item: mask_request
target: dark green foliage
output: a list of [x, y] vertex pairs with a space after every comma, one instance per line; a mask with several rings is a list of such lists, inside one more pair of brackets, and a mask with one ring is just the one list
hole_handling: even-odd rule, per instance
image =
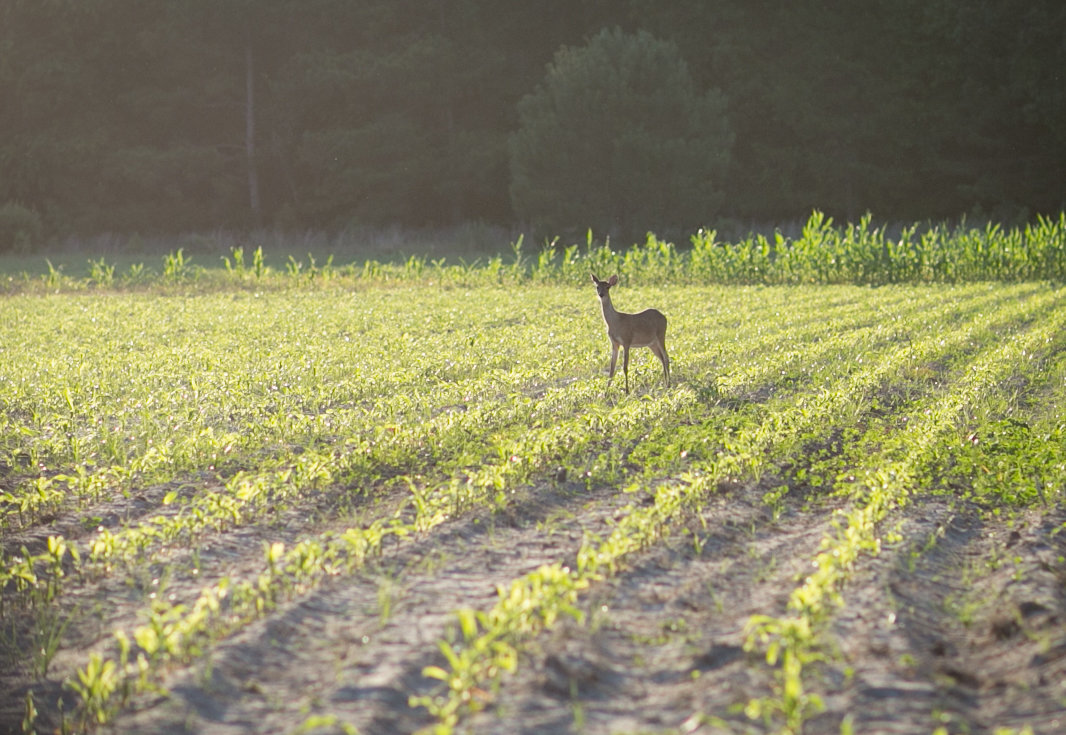
[[43, 228], [40, 216], [34, 211], [14, 202], [9, 202], [0, 207], [0, 253], [11, 252], [24, 252], [40, 240]]
[[547, 232], [583, 230], [588, 227], [630, 238], [649, 228], [685, 227], [691, 230], [716, 213], [721, 201], [733, 137], [727, 122], [725, 101], [718, 92], [698, 92], [675, 46], [643, 32], [630, 36], [617, 29], [599, 33], [582, 48], [565, 48], [556, 54], [543, 85], [519, 103], [520, 128], [511, 139], [511, 193], [517, 215]]
[[[1066, 65], [1066, 6], [1058, 0], [874, 0], [862, 3], [677, 0], [671, 3], [539, 0], [517, 5], [474, 0], [340, 2], [336, 0], [103, 0], [89, 4], [62, 0], [0, 4], [0, 202], [17, 202], [40, 215], [46, 233], [163, 232], [266, 226], [337, 228], [353, 224], [449, 224], [472, 221], [504, 223], [535, 216], [584, 228], [670, 232], [729, 217], [733, 222], [802, 220], [814, 208], [853, 222], [867, 209], [895, 221], [954, 218], [967, 213], [1012, 224], [1058, 213], [1066, 204], [1066, 88], [1060, 76]], [[543, 71], [561, 47], [553, 72], [569, 74], [579, 99], [550, 114], [518, 101], [554, 85]], [[589, 143], [577, 158], [524, 140], [526, 124]], [[617, 38], [635, 39], [633, 55], [589, 57], [589, 40], [611, 37], [615, 26]], [[581, 195], [564, 199], [544, 186], [554, 177]], [[509, 153], [530, 152], [512, 180]], [[723, 179], [721, 154], [728, 149], [730, 166]], [[588, 62], [579, 76], [571, 62]]]
[[988, 503], [993, 507], [1006, 506], [1022, 507], [1048, 503], [1048, 498], [1061, 484], [1062, 474], [1066, 468], [1066, 425], [1059, 425], [1046, 430], [1034, 430], [1026, 423], [1012, 418], [993, 422], [968, 436], [959, 450], [943, 460], [940, 470], [944, 483], [959, 493], [971, 495]]

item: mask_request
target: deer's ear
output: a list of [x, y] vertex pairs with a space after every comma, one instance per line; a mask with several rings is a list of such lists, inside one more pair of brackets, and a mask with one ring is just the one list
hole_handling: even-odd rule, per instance
[[618, 277], [617, 275], [613, 275], [609, 278], [608, 283], [608, 285], [613, 287], [614, 286], [618, 283]]
[[594, 284], [599, 282], [599, 280], [595, 274], [591, 273], [590, 274], [591, 280]]

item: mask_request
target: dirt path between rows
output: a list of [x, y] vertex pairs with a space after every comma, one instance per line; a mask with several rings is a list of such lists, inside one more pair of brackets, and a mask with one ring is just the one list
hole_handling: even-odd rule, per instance
[[1058, 733], [1066, 729], [1066, 535], [1061, 533], [1066, 515], [1062, 509], [1021, 512], [1012, 520], [988, 518], [972, 505], [933, 497], [908, 508], [904, 532], [907, 544], [866, 564], [846, 593], [846, 603], [832, 630], [840, 644], [844, 662], [834, 668], [851, 667], [854, 672], [840, 689], [827, 695], [828, 714], [812, 723], [811, 732], [838, 732], [842, 714], [850, 713], [856, 732], [912, 732], [944, 726], [951, 732], [991, 733], [1002, 727], [1017, 732], [1029, 726], [1037, 733]]
[[[192, 605], [202, 589], [226, 577], [232, 582], [254, 579], [264, 568], [263, 543], [283, 542], [287, 546], [326, 530], [316, 518], [327, 517], [331, 528], [357, 525], [362, 516], [387, 517], [403, 505], [403, 493], [382, 490], [377, 494], [359, 492], [340, 486], [324, 491], [291, 508], [262, 516], [256, 522], [220, 530], [205, 529], [192, 541], [175, 542], [160, 548], [155, 543], [153, 563], [114, 562], [114, 568], [81, 576], [66, 574], [60, 596], [45, 607], [45, 613], [58, 621], [69, 618], [63, 629], [63, 644], [49, 664], [48, 676], [31, 684], [27, 679], [26, 660], [15, 658], [16, 648], [35, 644], [27, 637], [41, 611], [30, 609], [15, 609], [7, 624], [4, 650], [11, 658], [0, 667], [0, 733], [21, 733], [26, 692], [32, 688], [40, 713], [39, 730], [59, 726], [57, 701], [63, 699], [68, 713], [75, 695], [64, 689], [63, 680], [84, 664], [89, 651], [104, 649], [110, 654], [114, 647], [113, 630], [129, 631], [144, 622], [144, 609], [157, 600], [175, 604]], [[149, 487], [128, 498], [99, 503], [79, 512], [70, 512], [10, 536], [8, 543], [13, 550], [24, 546], [31, 552], [44, 550], [48, 536], [60, 532], [70, 544], [80, 546], [82, 559], [88, 558], [87, 541], [95, 531], [77, 518], [95, 517], [101, 526], [117, 531], [151, 515], [177, 513], [180, 505], [163, 506], [160, 501], [164, 494], [180, 486], [189, 491], [191, 480]], [[334, 517], [338, 501], [348, 509], [341, 518]]]
[[[1066, 533], [1060, 533], [1066, 516], [1061, 510], [1023, 513], [1013, 523], [986, 521], [977, 508], [935, 497], [912, 505], [887, 523], [899, 523], [903, 541], [861, 562], [845, 591], [843, 604], [822, 640], [828, 661], [808, 672], [804, 683], [824, 700], [825, 710], [806, 721], [803, 733], [839, 734], [848, 725], [857, 733], [929, 733], [942, 726], [950, 733], [992, 733], [1001, 728], [1054, 735], [1066, 727]], [[751, 614], [783, 614], [788, 595], [802, 577], [823, 530], [807, 511], [750, 529], [709, 528], [700, 553], [676, 543], [648, 554], [628, 573], [597, 590], [585, 606], [594, 623], [560, 627], [540, 642], [517, 678], [506, 685], [494, 708], [471, 719], [471, 733], [776, 732], [782, 724], [749, 719], [742, 711], [748, 699], [770, 694], [776, 679], [759, 654], [743, 650], [745, 623]]]
[[[358, 574], [330, 580], [210, 649], [205, 657], [164, 677], [169, 696], [145, 695], [104, 730], [117, 733], [297, 733], [315, 714], [329, 714], [336, 722], [309, 731], [338, 734], [350, 725], [365, 735], [412, 732], [432, 723], [425, 710], [408, 706], [409, 696], [432, 692], [437, 683], [422, 676], [423, 666], [444, 663], [436, 645], [454, 625], [454, 610], [465, 607], [486, 609], [496, 601], [496, 587], [550, 562], [571, 563], [587, 531], [604, 535], [634, 497], [605, 488], [590, 492], [574, 484], [529, 489], [501, 514], [479, 511], [388, 547]], [[1002, 727], [1057, 734], [1066, 722], [1066, 532], [1061, 508], [996, 517], [960, 501], [926, 495], [888, 518], [883, 528], [898, 529], [901, 539], [858, 563], [822, 640], [826, 660], [807, 671], [805, 685], [824, 700], [825, 710], [806, 721], [804, 733], [840, 733], [845, 721], [855, 732], [928, 733], [943, 725], [951, 733], [991, 733]], [[773, 694], [777, 673], [757, 651], [744, 651], [745, 626], [752, 615], [781, 615], [831, 526], [833, 506], [789, 496], [777, 518], [761, 500], [765, 487], [721, 486], [697, 516], [663, 543], [629, 560], [628, 567], [583, 595], [584, 625], [566, 619], [525, 647], [517, 673], [506, 676], [486, 709], [463, 719], [461, 733], [777, 732], [782, 721], [749, 720], [742, 709], [750, 699]], [[261, 562], [259, 528], [217, 538], [202, 556], [205, 575]], [[0, 732], [21, 732], [20, 717], [9, 707]], [[54, 713], [43, 713], [38, 732], [55, 726]]]
[[[488, 608], [496, 601], [496, 587], [550, 562], [571, 562], [587, 531], [603, 534], [634, 497], [605, 490], [590, 493], [572, 488], [538, 488], [502, 515], [476, 514], [393, 548], [361, 574], [331, 582], [214, 647], [206, 659], [166, 680], [170, 698], [145, 698], [108, 728], [116, 733], [197, 732], [225, 733], [287, 733], [297, 731], [312, 714], [326, 713], [366, 735], [411, 732], [432, 723], [425, 710], [408, 706], [409, 695], [429, 693], [437, 684], [420, 674], [425, 665], [445, 663], [436, 645], [454, 623], [454, 610], [464, 607]], [[674, 542], [647, 554], [623, 577], [637, 593], [615, 583], [598, 586], [586, 599], [596, 611], [607, 604], [607, 613], [592, 613], [587, 626], [565, 623], [536, 641], [514, 676], [504, 680], [497, 703], [462, 726], [477, 729], [487, 722], [509, 731], [551, 732], [571, 718], [569, 679], [582, 679], [585, 668], [601, 669], [598, 657], [574, 651], [549, 659], [547, 676], [540, 651], [555, 644], [601, 634], [615, 626], [634, 626], [650, 637], [663, 634], [664, 605], [683, 610], [727, 609], [736, 615], [720, 632], [703, 636], [708, 648], [698, 653], [708, 674], [735, 675], [728, 665], [742, 662], [740, 632], [747, 614], [782, 606], [790, 588], [780, 580], [796, 575], [798, 560], [813, 553], [830, 520], [827, 512], [796, 513], [779, 525], [771, 523], [769, 510], [737, 488], [709, 500], [700, 555], [681, 550], [693, 537], [677, 536]], [[642, 678], [674, 696], [685, 696], [674, 677], [637, 669], [630, 685], [609, 688], [619, 704], [633, 701], [631, 689]], [[535, 716], [514, 698], [532, 692], [549, 711]], [[690, 555], [705, 568], [695, 569], [673, 563]], [[737, 697], [756, 684], [733, 679]], [[742, 595], [746, 582], [761, 576], [756, 590]], [[757, 677], [766, 675], [742, 664], [737, 670]], [[647, 594], [659, 605], [644, 610]], [[329, 726], [315, 732], [341, 732]], [[604, 595], [624, 594], [615, 602]], [[664, 701], [663, 715], [674, 705]]]
[[477, 733], [620, 732], [712, 732], [735, 725], [747, 727], [750, 722], [738, 710], [752, 697], [770, 693], [774, 675], [757, 653], [744, 652], [745, 627], [752, 614], [784, 615], [789, 595], [830, 527], [831, 507], [799, 509], [794, 500], [777, 520], [761, 500], [761, 491], [750, 486], [713, 497], [701, 513], [702, 523], [690, 523], [691, 535], [675, 536], [670, 542], [641, 555], [625, 573], [594, 590], [585, 603], [588, 625], [562, 625], [538, 642], [518, 675], [506, 683], [494, 708], [470, 719], [470, 730]]
[[460, 607], [487, 608], [496, 600], [496, 588], [546, 563], [574, 558], [586, 531], [604, 532], [608, 522], [630, 498], [605, 489], [590, 494], [576, 486], [558, 489], [539, 487], [498, 515], [479, 512], [393, 546], [359, 574], [327, 583], [309, 595], [280, 609], [214, 648], [205, 661], [165, 682], [172, 697], [142, 702], [139, 710], [121, 716], [111, 729], [124, 733], [154, 733], [169, 727], [191, 732], [244, 733], [291, 732], [320, 709], [367, 733], [404, 733], [432, 723], [425, 710], [408, 707], [409, 695], [428, 692], [433, 683], [420, 673], [428, 663], [440, 663], [437, 645]]

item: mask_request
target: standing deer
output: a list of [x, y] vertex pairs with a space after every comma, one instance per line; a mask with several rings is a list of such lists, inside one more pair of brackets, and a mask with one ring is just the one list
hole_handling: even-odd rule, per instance
[[648, 347], [661, 361], [666, 385], [670, 386], [669, 361], [665, 346], [667, 319], [661, 312], [655, 309], [647, 309], [638, 313], [628, 313], [616, 311], [611, 301], [609, 289], [618, 283], [618, 275], [613, 275], [606, 281], [599, 280], [595, 274], [590, 274], [597, 291], [612, 350], [609, 373], [608, 386], [614, 377], [619, 347], [623, 348], [623, 370], [625, 377], [625, 393], [629, 392], [628, 379], [629, 348]]

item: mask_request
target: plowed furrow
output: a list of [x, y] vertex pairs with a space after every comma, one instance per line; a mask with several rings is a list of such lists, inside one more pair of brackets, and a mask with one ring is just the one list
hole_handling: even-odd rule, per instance
[[785, 611], [789, 592], [828, 529], [832, 515], [829, 508], [799, 510], [791, 506], [775, 520], [754, 486], [725, 493], [709, 501], [689, 526], [692, 531], [635, 557], [631, 567], [591, 593], [583, 605], [588, 623], [559, 625], [533, 645], [515, 677], [507, 677], [492, 708], [471, 717], [466, 724], [476, 733], [586, 732], [597, 733], [692, 730], [719, 717], [746, 728], [750, 722], [738, 711], [754, 693], [769, 687], [773, 674], [758, 655], [744, 652], [745, 628], [750, 615]]
[[573, 558], [586, 531], [600, 530], [624, 501], [606, 489], [592, 494], [539, 490], [504, 517], [481, 513], [402, 542], [356, 576], [329, 582], [297, 602], [283, 606], [267, 619], [253, 624], [215, 648], [189, 671], [180, 672], [165, 684], [171, 693], [170, 699], [144, 701], [114, 722], [116, 732], [159, 732], [160, 723], [181, 723], [192, 730], [259, 733], [292, 731], [317, 710], [326, 711], [366, 733], [403, 733], [429, 723], [425, 711], [408, 707], [408, 696], [427, 688], [421, 669], [439, 655], [437, 645], [460, 607], [487, 607], [497, 595], [495, 588], [544, 564]]
[[811, 722], [813, 731], [836, 732], [842, 715], [848, 712], [857, 732], [912, 732], [946, 726], [952, 732], [990, 733], [1002, 727], [1017, 731], [1029, 725], [1036, 733], [1057, 733], [1066, 722], [1061, 683], [1066, 672], [1066, 596], [1064, 592], [1066, 541], [1059, 532], [1066, 514], [1060, 509], [1023, 512], [1009, 526], [988, 518], [976, 507], [934, 498], [909, 509], [906, 527], [908, 542], [896, 553], [873, 562], [848, 590], [849, 605], [832, 627], [847, 666], [854, 672], [847, 686], [828, 697], [828, 714]]

